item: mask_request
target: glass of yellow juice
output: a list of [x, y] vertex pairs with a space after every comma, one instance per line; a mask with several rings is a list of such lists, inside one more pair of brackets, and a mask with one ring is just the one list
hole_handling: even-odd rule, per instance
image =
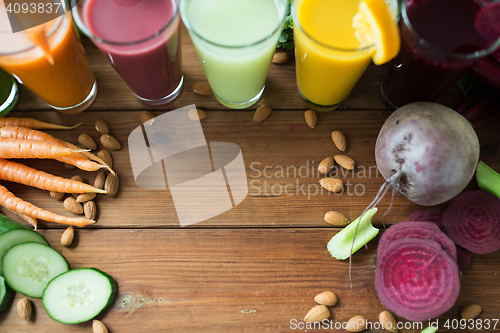
[[353, 25], [353, 18], [358, 11], [359, 0], [295, 0], [292, 5], [294, 28], [296, 76], [299, 93], [308, 106], [318, 111], [329, 111], [338, 108], [347, 97], [370, 63], [375, 50], [375, 43], [364, 43], [359, 40]]

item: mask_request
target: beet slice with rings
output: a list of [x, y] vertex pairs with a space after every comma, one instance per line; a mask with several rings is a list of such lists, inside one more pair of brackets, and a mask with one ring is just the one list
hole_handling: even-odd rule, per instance
[[411, 221], [419, 221], [423, 222], [424, 221], [431, 222], [435, 224], [439, 227], [442, 232], [446, 232], [446, 228], [442, 220], [443, 212], [444, 214], [444, 209], [440, 207], [432, 207], [425, 210], [417, 210], [413, 212], [410, 216], [408, 220]]
[[432, 239], [441, 245], [441, 246], [456, 262], [457, 258], [457, 253], [455, 244], [447, 235], [442, 232], [437, 225], [431, 222], [419, 222], [410, 221], [406, 222], [400, 222], [393, 225], [384, 232], [379, 241], [377, 251], [377, 258], [387, 245], [396, 239], [407, 238]]
[[412, 238], [401, 238], [390, 242], [378, 257], [375, 275], [375, 287], [381, 303], [389, 310], [399, 316], [412, 321], [425, 321], [439, 316], [449, 310], [455, 304], [460, 291], [459, 272], [457, 264], [442, 248], [440, 244], [433, 240]]
[[492, 253], [500, 249], [500, 199], [489, 193], [480, 190], [463, 192], [455, 197], [443, 215], [443, 221], [446, 226], [449, 237], [457, 244], [473, 253], [482, 254]]

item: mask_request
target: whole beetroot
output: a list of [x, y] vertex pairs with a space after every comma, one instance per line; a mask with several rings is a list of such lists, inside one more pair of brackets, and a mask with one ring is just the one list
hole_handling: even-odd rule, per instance
[[469, 122], [455, 111], [437, 103], [423, 102], [414, 102], [406, 105], [395, 111], [384, 123], [377, 139], [375, 151], [376, 163], [383, 177], [410, 200], [419, 205], [430, 206], [442, 203], [454, 197], [464, 189], [473, 177], [479, 158], [479, 144], [477, 136]]

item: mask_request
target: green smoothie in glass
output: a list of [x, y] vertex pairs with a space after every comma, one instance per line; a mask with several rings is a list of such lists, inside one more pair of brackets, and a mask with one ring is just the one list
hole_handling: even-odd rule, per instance
[[12, 77], [0, 68], [0, 116], [4, 116], [13, 108], [16, 103], [18, 99], [18, 89], [17, 85]]
[[194, 44], [213, 92], [220, 103], [231, 108], [245, 108], [255, 103], [260, 97], [264, 89], [265, 81], [283, 24], [287, 10], [287, 0], [181, 0], [181, 15]]

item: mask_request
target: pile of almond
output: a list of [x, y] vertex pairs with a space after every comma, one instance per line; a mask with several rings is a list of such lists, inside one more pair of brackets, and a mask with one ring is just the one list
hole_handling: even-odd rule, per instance
[[[97, 216], [97, 207], [95, 202], [96, 193], [73, 193], [66, 197], [66, 193], [50, 192], [50, 196], [55, 199], [63, 202], [64, 207], [67, 211], [76, 215], [83, 215], [90, 220], [95, 220]], [[106, 163], [109, 168], [113, 169], [113, 161], [110, 150], [115, 151], [121, 149], [121, 144], [117, 139], [110, 135], [108, 126], [102, 119], [95, 122], [95, 130], [100, 134], [99, 141], [103, 148], [96, 153], [96, 156]], [[113, 174], [100, 168], [97, 173], [93, 183], [94, 188], [105, 189], [108, 196], [115, 196], [119, 188], [119, 178], [117, 174]], [[78, 138], [78, 142], [81, 147], [92, 151], [98, 149], [98, 145], [94, 139], [87, 133], [81, 133]], [[71, 226], [66, 229], [61, 238], [61, 243], [65, 246], [71, 245], [74, 237], [74, 230]], [[84, 182], [80, 175], [74, 175], [71, 179], [81, 182]], [[69, 169], [73, 169], [75, 166], [65, 165]]]

